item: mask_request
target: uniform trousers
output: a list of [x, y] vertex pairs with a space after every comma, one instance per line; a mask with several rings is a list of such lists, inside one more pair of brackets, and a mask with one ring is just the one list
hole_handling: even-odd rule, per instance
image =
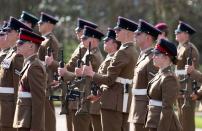
[[102, 116], [98, 115], [91, 114], [91, 119], [93, 131], [102, 131], [101, 121], [101, 117]]
[[149, 128], [149, 131], [157, 131], [157, 128]]
[[145, 129], [144, 124], [134, 123], [130, 123], [130, 130], [128, 131], [148, 131], [148, 128], [146, 128]]
[[48, 100], [48, 96], [45, 101], [45, 131], [56, 131], [56, 122], [55, 109], [52, 101]]
[[30, 129], [28, 128], [18, 128], [17, 131], [30, 131]]
[[[91, 122], [90, 115], [88, 114], [84, 114], [80, 115], [75, 115], [77, 116], [73, 115], [72, 114], [73, 118], [72, 116], [73, 124], [73, 131], [90, 131], [91, 126]], [[76, 112], [76, 111], [77, 110], [73, 111], [73, 114], [77, 113]]]
[[129, 129], [128, 117], [128, 113], [124, 113], [117, 111], [110, 110], [106, 109], [101, 109], [101, 119], [102, 127], [102, 131], [128, 131]]
[[17, 129], [16, 128], [6, 127], [0, 127], [0, 131], [17, 131]]
[[181, 123], [183, 130], [184, 131], [195, 131], [195, 101], [192, 101], [190, 98], [189, 101], [190, 107], [182, 108], [184, 101], [184, 99], [180, 98], [178, 100], [178, 111], [179, 119]]
[[70, 114], [66, 115], [67, 125], [67, 130], [69, 131], [73, 131], [73, 115], [76, 115], [72, 113], [74, 112], [73, 111], [69, 109], [69, 113]]

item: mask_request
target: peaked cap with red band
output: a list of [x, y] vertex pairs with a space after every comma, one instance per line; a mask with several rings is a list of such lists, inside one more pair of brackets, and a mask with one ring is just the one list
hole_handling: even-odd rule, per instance
[[156, 45], [154, 49], [154, 52], [158, 52], [171, 56], [177, 56], [177, 49], [174, 43], [171, 42], [167, 40], [163, 39], [161, 39]]
[[19, 40], [27, 41], [31, 41], [33, 43], [37, 44], [41, 44], [42, 41], [45, 40], [44, 38], [37, 34], [33, 32], [28, 31], [28, 30], [20, 28], [22, 29], [20, 29]]

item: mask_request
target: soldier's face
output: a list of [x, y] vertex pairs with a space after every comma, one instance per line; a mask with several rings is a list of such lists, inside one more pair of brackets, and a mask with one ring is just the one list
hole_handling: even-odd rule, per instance
[[20, 54], [26, 57], [27, 57], [27, 54], [32, 50], [32, 46], [33, 46], [30, 42], [26, 41], [22, 42], [17, 41], [17, 54]]
[[45, 32], [47, 28], [47, 24], [45, 23], [40, 23], [38, 24], [39, 28], [39, 32], [43, 33], [44, 32]]
[[176, 41], [181, 42], [183, 42], [188, 39], [188, 34], [184, 32], [179, 32], [181, 33], [177, 33], [176, 36]]
[[123, 31], [122, 29], [117, 29], [119, 30], [115, 30], [116, 34], [116, 40], [121, 41], [123, 40], [123, 34], [124, 36]]
[[76, 31], [77, 38], [80, 42], [81, 41], [81, 37], [83, 34], [83, 30], [78, 30], [80, 31]]
[[112, 39], [108, 39], [104, 41], [104, 51], [108, 53], [112, 53], [116, 48], [116, 44], [115, 46], [116, 42], [115, 44]]
[[7, 35], [6, 40], [10, 43], [15, 44], [15, 43], [18, 38], [18, 34], [15, 30], [11, 30], [7, 32]]
[[140, 46], [146, 41], [146, 37], [147, 35], [145, 33], [141, 32], [137, 32], [136, 34], [135, 32], [134, 39], [134, 40], [138, 46]]
[[165, 55], [161, 53], [154, 53], [153, 56], [153, 62], [154, 66], [159, 67], [160, 68], [163, 64], [164, 66], [165, 59]]
[[6, 43], [6, 34], [3, 35], [2, 33], [0, 36], [0, 48], [3, 48]]
[[81, 39], [81, 44], [83, 44], [85, 48], [88, 48], [89, 44], [90, 41], [91, 43], [91, 41], [89, 37], [84, 37], [82, 38]]

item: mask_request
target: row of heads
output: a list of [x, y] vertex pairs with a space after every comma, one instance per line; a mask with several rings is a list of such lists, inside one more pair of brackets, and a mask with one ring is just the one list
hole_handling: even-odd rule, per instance
[[[39, 20], [34, 16], [24, 11], [23, 11], [20, 19], [19, 20], [11, 16], [9, 22], [2, 27], [1, 32], [2, 33], [12, 30], [20, 31], [20, 35], [19, 35], [21, 40], [26, 40], [31, 41], [34, 43], [39, 44], [45, 39], [39, 35], [34, 33], [33, 30], [24, 24], [23, 23], [24, 21], [28, 21], [33, 23], [34, 24], [46, 22], [48, 22], [52, 24], [57, 24], [58, 20], [52, 16], [46, 13], [42, 12], [41, 15], [40, 20]], [[166, 24], [164, 23], [160, 23], [155, 26], [141, 19], [140, 18], [139, 23], [137, 23], [133, 21], [123, 17], [119, 16], [118, 18], [117, 25], [112, 29], [108, 29], [107, 35], [103, 40], [112, 39], [116, 40], [116, 35], [115, 30], [119, 30], [123, 29], [134, 32], [138, 33], [139, 32], [143, 32], [147, 34], [152, 36], [155, 39], [157, 39], [158, 35], [162, 33], [161, 31], [162, 31], [168, 28]], [[77, 27], [75, 30], [78, 32], [82, 30], [83, 30], [83, 38], [86, 37], [92, 37], [101, 40], [104, 35], [104, 34], [96, 29], [98, 27], [95, 23], [82, 19], [79, 18], [77, 21]], [[191, 35], [195, 33], [197, 31], [192, 27], [184, 22], [180, 21], [178, 26], [176, 30], [175, 31], [176, 34], [182, 32], [186, 32]], [[161, 44], [165, 47], [162, 48], [166, 48], [166, 45], [169, 43], [168, 48], [172, 49], [169, 45], [173, 46], [172, 45], [172, 42], [170, 42], [166, 40], [160, 40], [159, 44], [163, 43], [167, 43], [167, 44]], [[176, 55], [176, 53], [172, 53], [172, 51], [167, 51], [167, 54], [172, 55]], [[161, 52], [166, 50], [160, 50], [160, 47], [158, 47]]]

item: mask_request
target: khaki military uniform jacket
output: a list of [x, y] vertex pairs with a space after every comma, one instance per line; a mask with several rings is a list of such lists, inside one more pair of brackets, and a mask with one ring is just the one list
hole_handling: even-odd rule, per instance
[[[201, 72], [197, 70], [193, 70], [190, 74], [191, 78], [197, 81], [198, 82], [202, 83], [202, 73]], [[201, 100], [202, 98], [202, 85], [199, 90], [198, 89], [197, 94], [199, 98], [197, 99]]]
[[[134, 68], [137, 61], [137, 55], [138, 57], [134, 44], [132, 43], [124, 43], [120, 48], [114, 55], [109, 67], [107, 69], [107, 73], [105, 74], [101, 74], [95, 73], [95, 75], [93, 77], [93, 81], [94, 81], [99, 84], [103, 84], [107, 86], [108, 88], [107, 90], [103, 91], [101, 102], [101, 108], [106, 109], [123, 112], [123, 108], [124, 102], [123, 104], [124, 92], [124, 84], [122, 84], [118, 82], [116, 82], [116, 79], [119, 77], [130, 80], [133, 78], [134, 72]], [[130, 107], [131, 101], [131, 87], [129, 87], [129, 94], [128, 101], [126, 101], [127, 111], [128, 112]]]
[[20, 72], [22, 68], [23, 62], [23, 56], [18, 54], [16, 54], [16, 48], [11, 48], [7, 54], [4, 59], [1, 63], [0, 78], [0, 88], [1, 86], [0, 93], [0, 126], [8, 127], [12, 127], [14, 114], [18, 88], [19, 78]]
[[[23, 68], [21, 72], [21, 77], [19, 86], [19, 90], [15, 114], [13, 126], [15, 128], [27, 128], [34, 129], [40, 131], [44, 131], [45, 129], [45, 98], [46, 78], [46, 70], [42, 63], [38, 58], [37, 55], [33, 55], [27, 59], [26, 60]], [[22, 97], [19, 93], [24, 93], [29, 94], [32, 96], [30, 97]]]
[[[179, 45], [177, 49], [178, 54], [177, 55], [178, 62], [177, 63], [176, 69], [179, 70], [184, 70], [184, 68], [187, 63], [187, 58], [189, 57], [191, 46], [192, 48], [192, 58], [193, 64], [197, 70], [199, 66], [199, 54], [198, 50], [192, 43], [188, 42], [186, 43], [182, 44], [184, 45]], [[194, 79], [190, 79], [188, 82], [188, 90], [190, 93], [191, 94], [192, 92], [192, 87], [191, 89], [192, 80]], [[185, 88], [185, 84], [187, 83], [183, 82], [181, 84], [181, 89], [184, 89]], [[181, 75], [177, 77], [180, 79], [178, 80], [182, 80], [186, 77], [182, 75]]]
[[[101, 53], [99, 49], [97, 48], [93, 48], [93, 50], [92, 48], [90, 52], [91, 56], [91, 63], [93, 70], [93, 71], [97, 72], [98, 69], [100, 65], [103, 60], [102, 54]], [[63, 79], [66, 81], [73, 81], [76, 77], [76, 75], [72, 72], [68, 72], [64, 77], [63, 75]], [[92, 104], [92, 108], [90, 108], [90, 113], [94, 114], [98, 114], [95, 112], [97, 112], [97, 108], [98, 104], [94, 104], [96, 103]], [[87, 50], [82, 59], [83, 63], [84, 61], [85, 63], [86, 57], [89, 53], [89, 51]], [[75, 104], [72, 104], [71, 108], [76, 109], [76, 104], [73, 102], [71, 102]]]
[[[57, 39], [56, 38], [53, 33], [50, 33], [44, 36], [45, 38], [45, 39], [42, 43], [40, 47], [38, 52], [39, 58], [41, 61], [45, 61], [45, 57], [47, 54], [47, 47], [50, 47], [52, 50], [54, 60], [58, 60], [58, 59], [59, 43]], [[46, 68], [48, 75], [48, 83], [47, 81], [48, 85], [47, 84], [48, 88], [50, 88], [50, 84], [53, 80], [54, 76], [54, 72], [57, 72], [57, 69], [58, 65], [52, 64], [51, 66], [47, 66]]]
[[9, 48], [5, 49], [0, 51], [0, 63], [1, 63], [9, 51], [11, 49]]
[[[81, 54], [79, 54], [79, 49], [80, 45], [78, 45], [78, 47], [76, 49], [73, 53], [69, 61], [66, 65], [66, 67], [67, 71], [72, 72], [76, 71], [75, 70], [76, 65], [77, 67], [77, 60], [79, 59], [80, 55], [82, 59], [84, 55], [85, 54], [87, 49], [83, 46], [81, 48]], [[72, 109], [76, 110], [77, 108], [77, 102], [75, 101], [70, 101], [69, 104], [69, 108]], [[68, 79], [67, 77], [66, 79]]]
[[75, 67], [77, 67], [77, 60], [79, 59], [80, 55], [82, 59], [87, 50], [84, 46], [81, 46], [81, 54], [79, 54], [79, 52], [80, 44], [75, 50], [72, 55], [69, 61], [66, 65], [66, 69], [71, 72], [74, 72], [75, 71]]
[[[94, 72], [97, 72], [99, 67], [103, 60], [103, 57], [99, 49], [97, 48], [95, 48], [91, 50], [92, 57], [91, 61], [92, 67]], [[100, 105], [99, 101], [95, 101], [97, 102], [91, 103], [90, 108], [90, 114], [94, 114], [99, 115], [100, 113]], [[85, 62], [86, 57], [88, 54], [88, 50], [87, 50], [82, 60]], [[90, 86], [89, 88], [91, 88]]]
[[181, 131], [181, 127], [179, 122], [176, 116], [173, 108], [173, 104], [174, 104], [177, 98], [179, 89], [179, 83], [175, 75], [171, 70], [171, 66], [159, 71], [157, 75], [149, 82], [148, 87], [147, 93], [150, 100], [156, 100], [162, 102], [162, 106], [157, 106], [149, 104], [148, 109], [148, 111], [146, 121], [146, 127], [151, 128], [157, 128], [157, 131]]
[[[141, 55], [140, 55], [136, 65], [135, 68], [133, 82], [133, 86], [132, 93], [133, 95], [132, 100], [129, 117], [129, 122], [138, 123], [144, 124], [146, 116], [148, 102], [148, 98], [146, 94], [146, 91], [148, 83], [155, 75], [158, 71], [158, 68], [153, 65], [152, 54], [152, 49], [154, 48], [149, 48]], [[145, 93], [145, 95], [139, 94], [138, 93], [139, 89], [144, 89]], [[136, 92], [137, 94], [135, 94]]]

